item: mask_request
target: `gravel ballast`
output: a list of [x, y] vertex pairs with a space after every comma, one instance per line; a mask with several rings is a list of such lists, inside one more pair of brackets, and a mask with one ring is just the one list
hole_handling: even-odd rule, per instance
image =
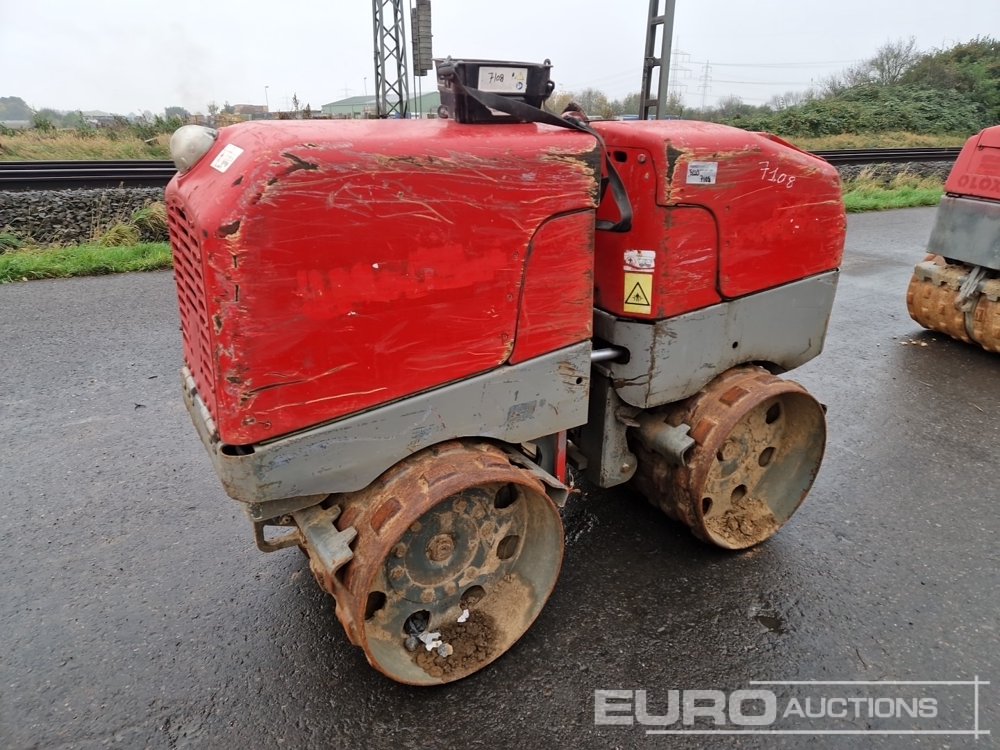
[[116, 188], [112, 189], [78, 189], [31, 191], [0, 191], [0, 230], [10, 231], [19, 237], [44, 245], [64, 245], [90, 242], [114, 223], [129, 221], [134, 212], [153, 202], [163, 201], [163, 190], [159, 188]]

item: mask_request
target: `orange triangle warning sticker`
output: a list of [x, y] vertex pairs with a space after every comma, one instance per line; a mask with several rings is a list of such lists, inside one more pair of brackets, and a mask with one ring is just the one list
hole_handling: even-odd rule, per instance
[[636, 282], [626, 299], [625, 303], [631, 305], [635, 305], [647, 307], [651, 307], [651, 304], [645, 292], [639, 282]]

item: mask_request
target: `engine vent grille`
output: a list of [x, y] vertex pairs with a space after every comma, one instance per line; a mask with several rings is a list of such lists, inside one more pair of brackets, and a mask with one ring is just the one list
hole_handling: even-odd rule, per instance
[[185, 362], [191, 372], [200, 395], [213, 418], [216, 419], [216, 402], [214, 390], [214, 372], [209, 318], [207, 313], [202, 250], [196, 231], [180, 206], [170, 205], [168, 209], [168, 224], [174, 262], [174, 274], [178, 295]]

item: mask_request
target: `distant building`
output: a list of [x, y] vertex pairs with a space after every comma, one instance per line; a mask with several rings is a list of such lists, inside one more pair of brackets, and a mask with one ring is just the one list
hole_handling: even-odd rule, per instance
[[374, 96], [356, 96], [321, 105], [321, 111], [326, 115], [336, 118], [357, 118], [374, 117], [376, 113], [376, 100]]
[[[375, 117], [377, 109], [375, 95], [351, 97], [322, 105], [322, 113], [326, 116], [334, 118], [359, 119]], [[437, 117], [437, 110], [440, 105], [440, 95], [436, 89], [418, 98], [411, 98], [408, 107], [411, 116]]]
[[432, 118], [437, 117], [437, 111], [441, 104], [440, 94], [436, 88], [432, 91], [424, 94], [418, 98], [411, 98], [409, 104], [409, 111], [413, 117], [415, 115], [425, 118]]

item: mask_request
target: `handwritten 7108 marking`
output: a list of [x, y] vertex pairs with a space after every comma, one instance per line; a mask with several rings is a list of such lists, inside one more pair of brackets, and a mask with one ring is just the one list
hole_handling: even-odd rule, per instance
[[761, 180], [781, 185], [782, 184], [788, 189], [792, 188], [796, 180], [796, 176], [790, 175], [784, 172], [780, 172], [778, 167], [770, 168], [770, 161], [761, 161], [759, 164], [761, 168]]

